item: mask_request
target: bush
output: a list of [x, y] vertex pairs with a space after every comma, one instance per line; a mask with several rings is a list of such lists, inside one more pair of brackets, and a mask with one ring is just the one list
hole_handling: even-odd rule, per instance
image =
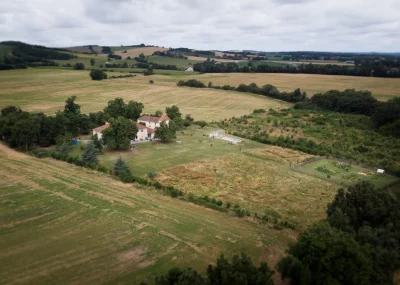
[[107, 75], [103, 70], [93, 69], [90, 73], [90, 78], [91, 76], [92, 80], [100, 80], [107, 79], [108, 76]]
[[154, 81], [152, 80], [149, 81], [150, 84], [154, 84]]
[[83, 63], [77, 63], [72, 67], [76, 70], [84, 70], [85, 68], [85, 67]]

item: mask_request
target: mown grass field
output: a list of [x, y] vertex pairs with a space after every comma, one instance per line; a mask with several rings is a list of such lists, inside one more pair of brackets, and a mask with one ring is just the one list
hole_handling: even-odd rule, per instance
[[265, 146], [261, 148], [249, 149], [211, 159], [192, 162], [167, 169], [158, 174], [156, 180], [168, 185], [172, 185], [188, 193], [194, 193], [198, 195], [207, 195], [211, 198], [220, 199], [224, 201], [230, 201], [232, 205], [237, 204], [261, 215], [265, 213], [294, 222], [301, 229], [320, 219], [324, 218], [327, 204], [331, 202], [339, 186], [330, 182], [319, 179], [309, 175], [292, 171], [289, 166], [289, 162], [301, 161], [310, 156], [300, 152], [273, 146]]
[[120, 183], [102, 174], [49, 159], [41, 160], [16, 152], [0, 144], [0, 284], [139, 284], [142, 280], [151, 281], [157, 274], [165, 272], [174, 266], [191, 267], [203, 271], [223, 251], [228, 257], [245, 249], [257, 263], [265, 259], [273, 265], [283, 254], [289, 240], [293, 240], [290, 236], [290, 231], [277, 231], [256, 223], [251, 219], [241, 219], [161, 195], [154, 190]]
[[[217, 120], [234, 116], [238, 116], [250, 113], [257, 108], [283, 108], [289, 106], [290, 104], [260, 96], [252, 95], [229, 91], [222, 91], [211, 89], [198, 89], [177, 87], [175, 83], [188, 73], [179, 73], [179, 75], [169, 76], [162, 75], [144, 76], [139, 73], [136, 77], [98, 81], [91, 80], [88, 71], [78, 71], [58, 69], [29, 69], [25, 70], [16, 70], [1, 72], [0, 81], [0, 108], [10, 105], [17, 105], [28, 111], [39, 111], [48, 114], [53, 114], [58, 110], [63, 108], [65, 100], [71, 96], [78, 96], [77, 103], [81, 105], [81, 112], [86, 113], [102, 110], [106, 106], [108, 101], [120, 97], [126, 100], [134, 100], [142, 102], [145, 106], [144, 113], [150, 113], [159, 110], [165, 110], [165, 106], [178, 105], [183, 114], [189, 113], [197, 120]], [[149, 84], [150, 79], [154, 80], [155, 84]], [[110, 71], [108, 75], [114, 75]]]
[[[135, 145], [135, 151], [112, 151], [105, 149], [102, 155], [98, 156], [100, 163], [109, 168], [112, 169], [118, 157], [122, 157], [132, 170], [135, 175], [144, 176], [152, 171], [159, 172], [178, 165], [209, 159], [230, 154], [240, 153], [242, 151], [250, 150], [262, 147], [264, 145], [250, 140], [244, 139], [240, 145], [233, 145], [227, 141], [208, 138], [208, 134], [216, 128], [206, 127], [202, 129], [198, 126], [190, 126], [187, 130], [177, 132], [177, 139], [170, 143], [150, 142], [140, 143]], [[72, 156], [81, 155], [82, 149], [77, 145], [70, 154]]]
[[368, 181], [372, 183], [375, 187], [380, 188], [387, 186], [387, 185], [399, 180], [399, 178], [387, 174], [383, 175], [377, 174], [375, 170], [369, 169], [356, 165], [351, 165], [349, 170], [342, 169], [339, 167], [335, 166], [335, 161], [331, 160], [324, 159], [315, 162], [306, 164], [295, 170], [312, 175], [326, 179], [329, 175], [329, 179], [337, 183], [344, 185], [349, 185], [354, 184], [360, 181]]
[[223, 85], [227, 84], [237, 86], [242, 83], [249, 84], [254, 82], [259, 85], [271, 84], [277, 87], [281, 91], [292, 91], [297, 88], [307, 92], [308, 96], [312, 96], [316, 93], [329, 91], [333, 89], [338, 90], [352, 89], [361, 90], [368, 90], [372, 92], [373, 96], [380, 100], [386, 100], [400, 96], [400, 78], [384, 78], [364, 77], [344, 76], [322, 75], [298, 74], [271, 74], [249, 73], [240, 74], [234, 73], [227, 73], [225, 74], [206, 74], [194, 76], [194, 78], [202, 81], [207, 84], [211, 82], [215, 85]]

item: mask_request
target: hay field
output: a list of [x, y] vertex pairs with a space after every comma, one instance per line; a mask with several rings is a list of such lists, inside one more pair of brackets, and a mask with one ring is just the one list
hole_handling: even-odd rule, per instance
[[123, 58], [121, 59], [125, 59], [129, 56], [132, 58], [139, 56], [142, 52], [145, 56], [151, 55], [156, 51], [167, 51], [168, 49], [169, 48], [155, 47], [137, 47], [139, 48], [134, 48], [132, 49], [126, 48], [127, 52], [125, 53], [123, 52], [124, 50], [115, 51], [116, 56], [117, 55], [119, 55]]
[[386, 100], [400, 96], [400, 78], [386, 78], [364, 77], [344, 76], [322, 75], [300, 74], [271, 74], [249, 73], [242, 74], [232, 73], [227, 73], [223, 74], [205, 74], [194, 77], [206, 83], [211, 82], [215, 85], [222, 85], [227, 84], [237, 86], [242, 83], [249, 84], [253, 82], [259, 85], [271, 84], [278, 87], [279, 91], [292, 91], [297, 88], [300, 88], [308, 93], [309, 96], [319, 92], [325, 92], [332, 89], [341, 90], [347, 89], [368, 90], [379, 100]]
[[267, 146], [263, 149], [257, 149], [239, 153], [222, 156], [212, 159], [195, 162], [174, 167], [161, 172], [156, 178], [160, 182], [173, 185], [186, 192], [212, 197], [237, 204], [261, 215], [266, 211], [280, 216], [297, 224], [299, 228], [303, 228], [324, 217], [327, 203], [331, 202], [338, 189], [338, 185], [301, 173], [290, 170], [289, 161], [302, 160], [309, 156], [303, 153], [274, 146]]
[[[17, 105], [28, 111], [38, 111], [53, 115], [58, 110], [63, 109], [65, 100], [70, 96], [76, 95], [78, 98], [77, 103], [81, 105], [81, 112], [86, 113], [102, 110], [106, 106], [108, 101], [118, 97], [128, 100], [136, 100], [145, 104], [145, 113], [155, 112], [157, 110], [164, 110], [168, 106], [175, 104], [179, 106], [183, 114], [190, 113], [197, 120], [217, 120], [235, 116], [239, 116], [250, 113], [257, 108], [277, 108], [290, 106], [286, 103], [260, 96], [252, 95], [236, 92], [211, 89], [198, 89], [177, 87], [175, 83], [183, 77], [177, 76], [170, 76], [154, 75], [150, 77], [146, 77], [140, 74], [133, 78], [112, 79], [101, 81], [94, 81], [89, 78], [89, 71], [77, 71], [57, 69], [29, 69], [2, 72], [0, 79], [0, 108], [10, 105]], [[149, 84], [150, 79], [154, 80], [156, 84]]]
[[103, 174], [49, 159], [41, 160], [18, 153], [0, 144], [0, 266], [0, 284], [138, 284], [142, 281], [151, 281], [156, 274], [165, 272], [174, 266], [191, 267], [202, 271], [222, 252], [229, 256], [245, 249], [255, 261], [268, 260], [272, 265], [283, 255], [288, 241], [292, 239], [283, 231], [277, 231], [245, 219], [233, 218], [228, 215], [164, 196], [149, 188], [139, 188], [115, 181]]

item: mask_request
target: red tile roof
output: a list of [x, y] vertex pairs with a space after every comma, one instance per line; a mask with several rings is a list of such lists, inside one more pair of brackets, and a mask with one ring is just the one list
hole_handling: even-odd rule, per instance
[[147, 130], [148, 134], [152, 134], [155, 133], [155, 129], [149, 128], [147, 128]]
[[107, 121], [104, 125], [98, 127], [93, 129], [93, 131], [100, 132], [100, 133], [104, 130], [108, 128], [110, 125]]
[[165, 114], [163, 114], [159, 119], [160, 123], [162, 121], [168, 121], [171, 119]]

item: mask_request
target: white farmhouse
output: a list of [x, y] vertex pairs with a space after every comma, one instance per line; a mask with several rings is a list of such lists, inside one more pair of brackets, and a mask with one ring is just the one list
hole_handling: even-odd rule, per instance
[[156, 129], [154, 128], [160, 127], [161, 122], [165, 121], [168, 126], [169, 124], [170, 118], [165, 114], [164, 114], [160, 117], [148, 116], [144, 116], [140, 117], [137, 121], [139, 123], [144, 123], [147, 128]]

